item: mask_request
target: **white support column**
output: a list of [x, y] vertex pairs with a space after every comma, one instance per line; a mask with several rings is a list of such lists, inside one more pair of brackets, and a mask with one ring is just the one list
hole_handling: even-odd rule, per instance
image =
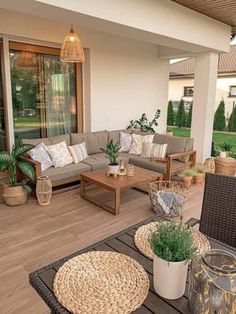
[[214, 53], [205, 53], [197, 56], [196, 55], [195, 68], [194, 94], [193, 103], [192, 124], [191, 131], [191, 135], [194, 139], [194, 147], [197, 151], [197, 161], [202, 162], [211, 155], [211, 149], [213, 126], [214, 115], [215, 109], [215, 103], [216, 87], [218, 64], [218, 54]]
[[169, 59], [164, 59], [158, 58], [158, 63], [157, 84], [157, 102], [156, 107], [161, 109], [160, 119], [158, 120], [158, 124], [157, 131], [160, 133], [166, 133], [167, 121], [167, 109], [168, 99], [169, 79], [169, 68], [170, 66]]

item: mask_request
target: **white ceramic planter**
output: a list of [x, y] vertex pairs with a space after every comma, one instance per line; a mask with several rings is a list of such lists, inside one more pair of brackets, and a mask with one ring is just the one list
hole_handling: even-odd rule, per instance
[[220, 157], [222, 158], [226, 158], [227, 156], [227, 152], [225, 151], [220, 151]]
[[187, 273], [188, 269], [188, 264], [186, 261], [180, 262], [169, 262], [162, 259], [154, 255], [153, 266], [153, 272], [154, 288], [157, 294], [167, 299], [177, 299], [183, 296], [185, 291]]
[[119, 171], [119, 165], [112, 165], [108, 164], [108, 172], [111, 174], [117, 174]]

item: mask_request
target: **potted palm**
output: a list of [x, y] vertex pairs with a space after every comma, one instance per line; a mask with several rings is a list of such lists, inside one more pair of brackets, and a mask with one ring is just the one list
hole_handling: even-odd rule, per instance
[[229, 142], [225, 142], [219, 146], [221, 147], [220, 156], [222, 158], [227, 158], [229, 156], [229, 152], [230, 152], [232, 148], [232, 144], [228, 143]]
[[119, 156], [119, 151], [121, 147], [119, 142], [114, 143], [112, 139], [107, 143], [106, 149], [102, 148], [101, 149], [105, 154], [106, 158], [109, 160], [108, 169], [108, 173], [113, 174], [117, 174], [119, 170], [119, 165], [117, 161], [117, 160]]
[[9, 183], [8, 185], [4, 184], [3, 194], [3, 198], [4, 202], [8, 205], [20, 205], [25, 203], [27, 199], [27, 194], [31, 192], [31, 187], [27, 184], [27, 180], [25, 179], [20, 182], [17, 182], [17, 173], [20, 172], [24, 175], [23, 176], [33, 181], [35, 177], [35, 173], [34, 169], [32, 165], [26, 161], [21, 159], [20, 156], [24, 154], [35, 146], [27, 144], [23, 144], [21, 145], [13, 146], [11, 153], [5, 152], [7, 151], [0, 152], [0, 171], [8, 171], [8, 177]]
[[182, 176], [182, 181], [185, 186], [189, 188], [190, 187], [191, 187], [193, 177], [195, 173], [196, 172], [192, 169], [186, 169], [179, 175]]
[[204, 180], [205, 170], [204, 166], [200, 165], [199, 165], [194, 168], [195, 174], [195, 183], [199, 185], [202, 185]]
[[193, 243], [191, 232], [186, 226], [172, 222], [161, 223], [153, 233], [150, 238], [150, 242], [151, 248], [154, 254], [153, 265], [153, 271], [154, 289], [160, 296], [169, 299], [176, 299], [182, 297], [185, 291], [186, 280], [188, 268], [188, 262], [195, 256], [197, 249]]

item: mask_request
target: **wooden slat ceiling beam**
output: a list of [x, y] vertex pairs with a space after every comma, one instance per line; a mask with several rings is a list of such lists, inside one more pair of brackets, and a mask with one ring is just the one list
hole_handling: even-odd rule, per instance
[[190, 0], [192, 1], [186, 0], [171, 0], [189, 8], [203, 14], [208, 16], [214, 19], [222, 22], [231, 26], [234, 33], [236, 33], [236, 1], [234, 0]]

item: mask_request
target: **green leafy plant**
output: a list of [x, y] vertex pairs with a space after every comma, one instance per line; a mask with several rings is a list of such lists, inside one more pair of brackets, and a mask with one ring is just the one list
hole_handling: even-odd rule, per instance
[[205, 173], [205, 169], [203, 165], [199, 165], [195, 167], [194, 170], [196, 173]]
[[5, 151], [0, 152], [0, 171], [4, 171], [8, 170], [9, 176], [8, 175], [9, 185], [12, 186], [16, 186], [20, 184], [25, 188], [28, 193], [32, 192], [31, 191], [31, 187], [27, 184], [27, 179], [22, 180], [19, 184], [17, 181], [17, 171], [19, 170], [24, 176], [33, 181], [35, 177], [35, 171], [32, 165], [26, 161], [25, 160], [21, 160], [20, 156], [24, 154], [34, 147], [33, 145], [25, 144], [19, 144], [21, 145], [13, 146], [11, 153], [9, 153]]
[[112, 139], [107, 143], [107, 145], [106, 149], [102, 148], [100, 149], [105, 153], [105, 157], [110, 161], [110, 165], [118, 165], [117, 160], [119, 156], [119, 151], [121, 147], [119, 142], [114, 143]]
[[222, 151], [226, 151], [227, 152], [231, 151], [231, 150], [233, 146], [233, 145], [228, 142], [224, 142], [224, 143], [220, 145], [220, 149], [221, 147]]
[[177, 224], [173, 222], [164, 223], [160, 224], [157, 228], [152, 234], [150, 238], [150, 243], [153, 253], [160, 258], [167, 261], [172, 262], [190, 261], [194, 257], [197, 252], [197, 249], [193, 243], [191, 232], [187, 227], [181, 224]]
[[181, 172], [180, 176], [185, 177], [192, 177], [195, 173], [194, 169], [193, 169], [187, 168], [189, 169], [185, 169], [185, 170]]
[[160, 116], [161, 111], [158, 108], [157, 110], [154, 117], [151, 121], [148, 121], [146, 114], [144, 112], [142, 115], [139, 119], [135, 120], [131, 120], [129, 125], [128, 125], [127, 129], [131, 129], [138, 130], [144, 132], [156, 133], [155, 132], [154, 126], [158, 126], [158, 122], [157, 122]]

